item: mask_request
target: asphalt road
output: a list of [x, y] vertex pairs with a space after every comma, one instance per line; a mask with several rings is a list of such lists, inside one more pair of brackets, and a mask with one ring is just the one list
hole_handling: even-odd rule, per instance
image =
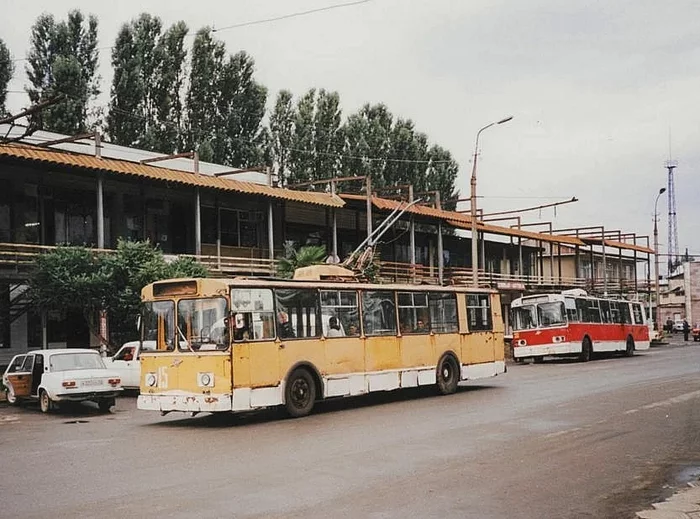
[[134, 398], [120, 398], [115, 412], [104, 416], [88, 404], [45, 417], [35, 406], [18, 409], [0, 405], [0, 517], [105, 518], [354, 517], [567, 518], [625, 518], [665, 495], [700, 468], [700, 345], [658, 347], [630, 358], [608, 358], [584, 364], [559, 360], [538, 365], [510, 365], [507, 375], [465, 386], [455, 395], [440, 398], [427, 391], [408, 391], [325, 403], [312, 416], [297, 420], [285, 419], [283, 413], [273, 410], [246, 416], [200, 416], [193, 418], [136, 411]]

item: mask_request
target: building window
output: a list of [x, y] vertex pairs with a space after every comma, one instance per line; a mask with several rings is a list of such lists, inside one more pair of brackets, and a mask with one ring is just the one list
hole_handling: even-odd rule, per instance
[[225, 246], [246, 247], [257, 247], [259, 243], [259, 225], [263, 220], [262, 212], [250, 211], [242, 211], [223, 208], [219, 208], [217, 217], [217, 208], [203, 205], [201, 214], [202, 228], [202, 242], [207, 243], [217, 243], [217, 230], [220, 226], [221, 245]]

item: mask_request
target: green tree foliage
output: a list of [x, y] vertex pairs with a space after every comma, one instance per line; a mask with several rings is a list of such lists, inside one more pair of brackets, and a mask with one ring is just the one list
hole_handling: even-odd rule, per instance
[[343, 164], [343, 173], [347, 176], [365, 176], [370, 175], [374, 180], [383, 178], [391, 142], [391, 132], [393, 121], [393, 117], [386, 106], [382, 104], [372, 105], [366, 104], [356, 113], [349, 115], [344, 127], [345, 145]]
[[291, 184], [310, 180], [330, 178], [337, 175], [341, 170], [344, 141], [339, 96], [336, 92], [328, 92], [322, 89], [317, 93], [315, 89], [311, 89], [298, 101], [294, 121], [294, 129], [290, 154], [290, 172], [288, 178]]
[[272, 162], [282, 183], [286, 184], [290, 174], [291, 148], [293, 144], [294, 135], [295, 109], [293, 103], [291, 91], [283, 90], [278, 93], [275, 105], [270, 116], [269, 125], [269, 151]]
[[292, 278], [296, 269], [303, 267], [320, 264], [324, 263], [327, 256], [325, 246], [302, 246], [297, 250], [290, 244], [285, 247], [285, 255], [278, 260], [278, 275], [283, 278], [290, 279]]
[[0, 116], [7, 114], [6, 105], [9, 81], [11, 80], [14, 73], [14, 64], [10, 52], [8, 48], [2, 39], [0, 39]]
[[108, 312], [110, 325], [110, 342], [115, 347], [126, 341], [136, 338], [135, 322], [140, 310], [140, 291], [146, 284], [162, 279], [177, 277], [205, 277], [209, 274], [202, 265], [188, 258], [182, 258], [170, 263], [166, 262], [161, 251], [146, 242], [120, 241], [114, 254], [101, 254], [84, 247], [60, 247], [49, 253], [39, 256], [29, 281], [33, 302], [39, 309], [63, 312], [73, 310], [82, 312], [93, 334], [97, 334], [98, 314], [103, 309]]
[[186, 100], [188, 118], [187, 145], [193, 149], [198, 149], [203, 159], [238, 167], [258, 165], [264, 161], [265, 134], [261, 122], [265, 112], [267, 89], [254, 80], [254, 60], [243, 51], [227, 57], [224, 43], [214, 39], [209, 28], [198, 31], [193, 44], [190, 77], [190, 84]]
[[188, 31], [184, 22], [178, 22], [162, 33], [162, 23], [160, 19], [145, 13], [121, 27], [112, 51], [112, 64], [114, 72], [108, 118], [108, 131], [113, 141], [119, 144], [171, 154], [179, 148], [182, 107], [181, 92], [184, 83], [186, 51], [184, 47], [184, 39]]
[[455, 190], [455, 184], [459, 169], [459, 165], [454, 159], [449, 151], [437, 145], [433, 145], [428, 152], [429, 162], [426, 177], [426, 190], [432, 190], [439, 191], [441, 198], [443, 209], [454, 210], [456, 207], [456, 199], [458, 194]]
[[44, 129], [69, 134], [83, 133], [88, 127], [89, 102], [99, 94], [99, 78], [97, 74], [98, 53], [97, 48], [97, 17], [91, 16], [86, 20], [80, 11], [74, 10], [69, 13], [67, 20], [57, 23], [52, 15], [44, 14], [39, 17], [32, 28], [26, 70], [30, 85], [26, 88], [32, 103], [62, 95], [61, 102], [43, 111], [38, 119], [39, 126]]

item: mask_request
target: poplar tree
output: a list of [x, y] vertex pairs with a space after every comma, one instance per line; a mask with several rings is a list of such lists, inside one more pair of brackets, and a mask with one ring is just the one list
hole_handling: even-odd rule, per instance
[[243, 51], [227, 57], [224, 43], [213, 38], [211, 29], [207, 28], [198, 31], [193, 44], [189, 88], [186, 101], [187, 115], [187, 131], [186, 142], [191, 148], [199, 150], [201, 158], [236, 167], [259, 166], [265, 159], [264, 148], [266, 135], [261, 123], [265, 112], [267, 89], [254, 80], [254, 60]]
[[0, 116], [3, 116], [7, 114], [6, 104], [8, 91], [8, 85], [14, 73], [14, 66], [10, 52], [8, 48], [2, 39], [0, 39]]
[[31, 30], [30, 47], [27, 57], [26, 73], [30, 83], [26, 89], [32, 103], [60, 96], [61, 102], [41, 112], [37, 122], [40, 128], [61, 133], [74, 134], [86, 131], [89, 124], [89, 104], [99, 93], [99, 78], [97, 74], [98, 53], [97, 48], [97, 17], [90, 15], [87, 20], [79, 10], [74, 10], [69, 13], [66, 21], [56, 22], [51, 14], [40, 15]]
[[164, 153], [171, 153], [180, 148], [182, 107], [181, 92], [185, 76], [184, 69], [186, 55], [184, 40], [188, 30], [184, 22], [178, 22], [163, 33], [161, 19], [145, 13], [121, 27], [112, 51], [112, 64], [114, 72], [108, 118], [108, 132], [114, 142], [127, 146], [134, 146]]
[[293, 103], [292, 93], [287, 90], [283, 90], [278, 93], [276, 101], [269, 120], [269, 153], [274, 167], [282, 184], [286, 184], [290, 174], [291, 149], [293, 144], [294, 135], [295, 109]]

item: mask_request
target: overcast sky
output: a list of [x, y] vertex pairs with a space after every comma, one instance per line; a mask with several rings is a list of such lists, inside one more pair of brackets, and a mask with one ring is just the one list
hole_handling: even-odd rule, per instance
[[[700, 176], [700, 102], [700, 3], [696, 0], [626, 0], [606, 1], [516, 0], [371, 0], [363, 4], [260, 25], [218, 32], [231, 53], [243, 49], [256, 59], [258, 80], [268, 87], [271, 101], [283, 87], [298, 95], [312, 87], [339, 91], [345, 115], [367, 102], [384, 102], [394, 114], [413, 119], [418, 129], [452, 152], [461, 165], [458, 188], [467, 197], [476, 132], [487, 123], [513, 114], [513, 121], [482, 132], [477, 174], [481, 208], [492, 211], [533, 206], [575, 196], [581, 201], [558, 209], [528, 213], [527, 221], [553, 220], [556, 228], [595, 225], [652, 235], [654, 198], [667, 179], [664, 163], [669, 157], [669, 139], [673, 158], [677, 160], [676, 183], [680, 247], [700, 255]], [[122, 0], [107, 2], [56, 0], [3, 0], [0, 33], [16, 58], [25, 58], [31, 24], [44, 11], [63, 19], [72, 7], [99, 16], [100, 47], [112, 46], [120, 25], [144, 11], [161, 17], [165, 25], [184, 19], [193, 34], [204, 25], [219, 27], [332, 5], [349, 0], [199, 0]], [[109, 49], [101, 51], [102, 90], [108, 94], [111, 78]], [[667, 242], [666, 195], [659, 200], [661, 249]], [[26, 82], [21, 61], [10, 90], [22, 91]], [[27, 104], [26, 95], [10, 94], [11, 111]]]

